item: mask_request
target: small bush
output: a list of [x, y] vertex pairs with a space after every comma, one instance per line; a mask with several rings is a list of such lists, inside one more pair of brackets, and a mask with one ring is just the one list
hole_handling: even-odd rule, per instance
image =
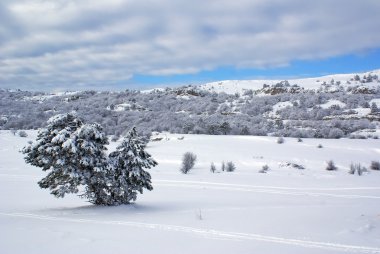
[[350, 166], [350, 170], [347, 172], [350, 174], [355, 174], [356, 169], [355, 165], [351, 163]]
[[302, 138], [298, 138], [297, 141], [298, 142], [303, 142]]
[[357, 134], [358, 135], [352, 134], [348, 137], [351, 139], [367, 139], [367, 137], [363, 135]]
[[282, 164], [281, 162], [279, 166], [282, 167], [291, 167], [297, 169], [301, 169], [299, 170], [305, 169], [305, 166], [304, 166], [300, 164], [289, 162], [283, 162]]
[[225, 171], [226, 167], [225, 162], [223, 161], [221, 166], [221, 170], [224, 171]]
[[375, 170], [380, 170], [380, 162], [378, 161], [371, 161], [370, 168], [370, 169]]
[[323, 148], [323, 146], [324, 145], [320, 144], [316, 147], [319, 148]]
[[186, 152], [183, 156], [182, 162], [182, 166], [180, 170], [182, 173], [186, 174], [194, 167], [197, 157], [196, 155], [190, 152]]
[[22, 130], [18, 132], [18, 135], [21, 137], [28, 137], [28, 134], [24, 131]]
[[231, 162], [227, 162], [226, 167], [226, 171], [228, 172], [232, 172], [236, 170], [236, 167], [233, 162], [229, 161]]
[[361, 176], [363, 172], [367, 172], [367, 168], [366, 168], [362, 166], [360, 165], [362, 164], [352, 164], [351, 162], [350, 167], [349, 173], [351, 174], [355, 174], [356, 171], [358, 175]]
[[267, 173], [268, 169], [269, 171], [269, 166], [267, 165], [263, 165], [261, 170], [259, 170], [259, 173]]
[[213, 162], [212, 162], [210, 167], [210, 171], [213, 173], [215, 173], [216, 169], [216, 168]]
[[277, 140], [278, 145], [279, 144], [283, 144], [285, 141], [283, 137], [278, 137]]
[[337, 168], [332, 160], [328, 161], [327, 160], [327, 165], [326, 170], [330, 171], [337, 170]]

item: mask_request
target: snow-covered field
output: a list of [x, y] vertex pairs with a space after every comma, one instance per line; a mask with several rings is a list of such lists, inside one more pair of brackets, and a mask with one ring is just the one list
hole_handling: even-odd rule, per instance
[[[44, 174], [41, 170], [25, 164], [19, 150], [29, 140], [34, 138], [36, 133], [30, 132], [28, 138], [15, 137], [8, 131], [0, 131], [0, 239], [1, 253], [206, 253], [367, 253], [380, 253], [380, 172], [371, 170], [361, 176], [348, 174], [350, 162], [359, 163], [367, 167], [372, 160], [380, 160], [380, 140], [329, 140], [305, 139], [301, 142], [287, 137], [284, 144], [277, 144], [275, 137], [184, 135], [184, 140], [179, 140], [183, 135], [167, 134], [163, 140], [149, 143], [148, 150], [160, 164], [151, 171], [154, 190], [138, 196], [136, 204], [116, 207], [96, 207], [73, 195], [62, 199], [56, 199], [45, 190], [39, 189], [37, 182]], [[199, 157], [196, 166], [187, 176], [179, 172], [182, 154], [188, 151], [194, 152]], [[234, 172], [221, 172], [212, 174], [209, 170], [211, 162], [215, 163], [219, 171], [221, 161], [233, 161], [238, 169]], [[337, 164], [338, 171], [325, 171], [325, 162], [331, 159]], [[271, 168], [266, 174], [258, 172], [265, 163]], [[303, 170], [287, 166], [290, 162], [305, 166]], [[114, 148], [116, 144], [112, 142], [110, 149]], [[316, 148], [320, 143], [324, 148]]]

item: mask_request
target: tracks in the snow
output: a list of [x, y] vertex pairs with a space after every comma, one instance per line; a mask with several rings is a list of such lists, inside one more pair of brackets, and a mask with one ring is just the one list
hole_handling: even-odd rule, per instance
[[259, 241], [266, 242], [311, 248], [317, 248], [338, 251], [356, 253], [363, 253], [380, 254], [380, 248], [364, 246], [351, 245], [335, 243], [305, 240], [286, 238], [257, 234], [234, 232], [215, 230], [211, 229], [190, 227], [165, 224], [147, 223], [130, 221], [102, 220], [61, 217], [49, 216], [27, 213], [4, 213], [0, 212], [0, 216], [11, 217], [26, 219], [30, 219], [50, 221], [55, 221], [71, 223], [84, 223], [104, 225], [122, 226], [142, 228], [154, 230], [159, 230], [177, 232], [199, 235], [200, 236], [226, 240]]
[[[320, 197], [346, 198], [347, 199], [380, 199], [380, 196], [372, 195], [355, 194], [351, 192], [367, 191], [373, 191], [380, 190], [380, 187], [348, 187], [326, 188], [308, 188], [286, 187], [276, 186], [254, 185], [235, 184], [200, 181], [189, 181], [167, 180], [153, 180], [153, 185], [156, 186], [168, 187], [187, 188], [199, 189], [222, 190], [248, 192], [283, 195], [303, 196]], [[31, 175], [4, 174], [0, 174], [0, 180], [25, 181], [34, 180], [38, 180], [39, 177]], [[351, 193], [341, 193], [343, 192], [349, 192]]]
[[317, 196], [315, 197], [324, 196], [337, 198], [360, 199], [380, 199], [380, 196], [351, 194], [338, 193], [344, 191], [374, 190], [380, 190], [380, 187], [359, 187], [325, 188], [299, 188], [287, 187], [269, 186], [247, 185], [236, 184], [218, 183], [213, 182], [193, 181], [186, 181], [164, 180], [154, 180], [154, 185], [157, 186], [171, 187], [188, 188], [200, 189], [223, 190], [235, 191], [250, 192], [262, 193], [271, 194], [288, 195], [303, 196]]

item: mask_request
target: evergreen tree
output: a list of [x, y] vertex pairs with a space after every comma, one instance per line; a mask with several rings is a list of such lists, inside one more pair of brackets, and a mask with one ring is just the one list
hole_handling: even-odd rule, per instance
[[69, 193], [78, 193], [78, 186], [85, 186], [85, 192], [79, 196], [88, 198], [90, 203], [99, 204], [107, 204], [106, 165], [107, 161], [104, 151], [106, 150], [105, 145], [108, 144], [108, 140], [99, 124], [83, 124], [81, 120], [73, 113], [56, 115], [50, 119], [46, 128], [41, 130], [38, 135], [36, 142], [23, 149], [23, 153], [26, 154], [25, 161], [30, 164], [41, 168], [45, 171], [49, 172], [47, 176], [40, 180], [38, 183], [41, 188], [51, 189], [51, 194], [57, 197], [63, 197]]
[[108, 145], [108, 139], [104, 132], [102, 127], [96, 123], [94, 124], [86, 124], [84, 125], [74, 133], [70, 143], [66, 146], [69, 150], [68, 151], [72, 160], [77, 162], [76, 174], [80, 177], [82, 185], [85, 185], [85, 192], [80, 196], [87, 198], [91, 203], [99, 205], [105, 205], [109, 204], [109, 197], [107, 185], [107, 159], [105, 153], [106, 149], [105, 145]]
[[110, 204], [116, 205], [121, 204], [127, 204], [137, 199], [137, 192], [143, 193], [143, 188], [150, 190], [154, 189], [151, 184], [151, 175], [143, 169], [149, 169], [157, 165], [156, 161], [152, 159], [150, 154], [145, 151], [146, 143], [138, 136], [135, 128], [133, 128], [126, 136], [116, 150], [109, 155], [110, 165], [109, 173], [110, 199]]
[[82, 126], [82, 121], [73, 113], [55, 115], [49, 119], [46, 128], [40, 130], [37, 136], [36, 142], [31, 144], [23, 149], [22, 153], [26, 154], [25, 159], [26, 162], [34, 166], [40, 167], [44, 171], [49, 171], [48, 175], [45, 177], [38, 183], [41, 188], [46, 188], [50, 189], [52, 194], [57, 197], [63, 197], [67, 193], [78, 193], [78, 186], [81, 180], [79, 176], [80, 175], [72, 174], [76, 172], [76, 161], [72, 161], [64, 146], [70, 140], [71, 136], [76, 130]]

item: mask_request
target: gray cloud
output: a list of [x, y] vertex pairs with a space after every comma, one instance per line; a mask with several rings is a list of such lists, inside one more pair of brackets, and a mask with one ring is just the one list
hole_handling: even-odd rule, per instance
[[111, 87], [127, 81], [136, 74], [149, 75], [166, 75], [194, 73], [223, 66], [249, 67], [256, 68], [279, 66], [285, 65], [294, 60], [327, 58], [344, 54], [356, 53], [380, 47], [380, 35], [378, 31], [380, 17], [377, 12], [380, 7], [380, 2], [376, 0], [350, 1], [338, 0], [326, 0], [312, 1], [296, 0], [282, 1], [278, 0], [194, 1], [153, 0], [147, 1], [97, 0], [59, 0], [55, 1], [33, 0], [3, 1], [0, 7], [0, 86], [28, 89], [53, 89], [58, 87], [67, 89]]

